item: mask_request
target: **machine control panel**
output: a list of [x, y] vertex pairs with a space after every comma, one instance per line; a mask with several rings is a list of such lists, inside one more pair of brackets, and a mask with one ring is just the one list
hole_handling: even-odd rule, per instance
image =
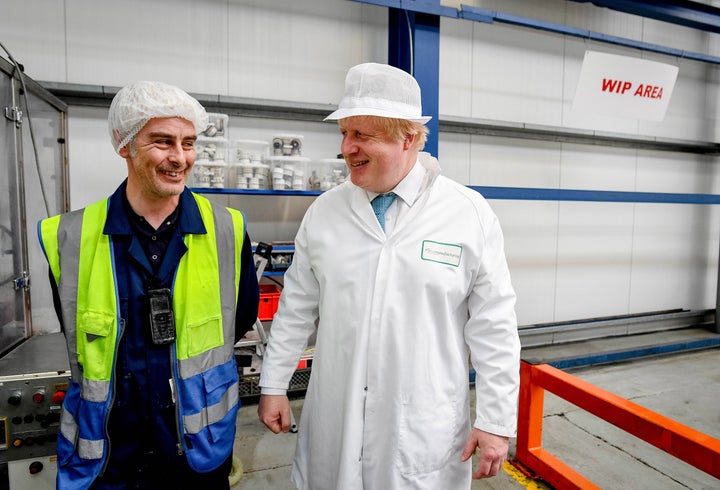
[[0, 461], [7, 461], [54, 453], [55, 444], [65, 392], [68, 390], [69, 372], [52, 372], [50, 373], [36, 373], [12, 376], [0, 376]]
[[63, 403], [71, 378], [65, 339], [61, 333], [33, 336], [0, 359], [0, 490], [53, 489], [57, 465], [56, 443]]

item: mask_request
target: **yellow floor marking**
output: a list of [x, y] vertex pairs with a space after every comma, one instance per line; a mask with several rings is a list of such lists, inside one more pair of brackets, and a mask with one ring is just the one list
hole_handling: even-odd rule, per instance
[[519, 484], [526, 488], [530, 490], [542, 490], [547, 487], [541, 486], [535, 481], [528, 477], [519, 470], [508, 461], [506, 460], [503, 465], [503, 470], [516, 480]]

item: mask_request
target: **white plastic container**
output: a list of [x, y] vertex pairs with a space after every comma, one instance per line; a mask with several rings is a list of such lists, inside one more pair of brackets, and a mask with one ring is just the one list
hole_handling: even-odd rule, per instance
[[310, 190], [326, 191], [341, 184], [347, 180], [348, 176], [348, 169], [344, 159], [329, 158], [331, 159], [322, 159], [312, 162], [309, 167], [308, 188]]
[[282, 156], [271, 156], [266, 160], [270, 167], [272, 189], [277, 191], [298, 190], [302, 191], [307, 190], [307, 185], [308, 167], [311, 159], [304, 157]]
[[271, 152], [272, 156], [295, 156], [293, 157], [301, 156], [302, 151], [303, 139], [304, 139], [302, 135], [294, 134], [277, 134], [273, 136], [271, 143]]
[[240, 189], [249, 189], [253, 190], [264, 189], [270, 189], [271, 185], [270, 178], [270, 165], [263, 162], [268, 155], [269, 143], [265, 141], [247, 140], [236, 140], [233, 144], [231, 163], [229, 170], [229, 178], [228, 187]]
[[198, 137], [209, 138], [227, 138], [228, 132], [229, 116], [225, 114], [215, 113], [208, 113], [209, 123], [208, 127], [203, 132], [199, 133]]
[[227, 169], [227, 165], [209, 164], [199, 164], [197, 162], [193, 170], [193, 187], [202, 188], [225, 188]]
[[225, 188], [228, 173], [227, 168], [228, 147], [227, 140], [223, 138], [215, 138], [199, 137], [195, 144], [196, 154], [196, 159], [193, 171], [193, 187], [204, 188]]

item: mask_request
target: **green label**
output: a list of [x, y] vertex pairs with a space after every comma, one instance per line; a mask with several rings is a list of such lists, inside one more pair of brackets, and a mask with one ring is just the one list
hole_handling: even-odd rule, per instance
[[432, 241], [430, 240], [424, 240], [422, 244], [422, 250], [421, 257], [423, 260], [436, 262], [453, 266], [459, 266], [462, 253], [462, 246], [455, 244], [450, 244]]

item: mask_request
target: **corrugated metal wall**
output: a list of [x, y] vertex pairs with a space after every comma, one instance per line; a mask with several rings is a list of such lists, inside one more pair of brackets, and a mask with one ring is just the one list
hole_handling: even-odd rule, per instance
[[[31, 2], [6, 2], [0, 20], [0, 38], [30, 76], [39, 81], [117, 86], [139, 79], [161, 79], [196, 93], [326, 104], [338, 103], [347, 67], [363, 61], [387, 61], [387, 9], [344, 0], [137, 0], [114, 2], [107, 0], [35, 0]], [[720, 141], [717, 66], [511, 26], [442, 18], [441, 23], [440, 61], [440, 115], [613, 132], [619, 134], [710, 142]], [[518, 317], [521, 325], [660, 310], [714, 308], [720, 243], [719, 206], [656, 204], [492, 200], [506, 235], [507, 254], [518, 295]], [[468, 185], [720, 194], [720, 162], [713, 156], [450, 133], [439, 135], [439, 158], [446, 175]], [[569, 111], [586, 49], [676, 64], [681, 71], [664, 122], [648, 122], [603, 116], [581, 117]], [[583, 4], [556, 0], [478, 1], [442, 2], [457, 7], [461, 3], [691, 51], [720, 55], [720, 36]], [[70, 107], [69, 144], [72, 207], [81, 207], [110, 193], [125, 175], [125, 165], [108, 144], [104, 108]], [[233, 117], [230, 122], [231, 139], [269, 139], [275, 131], [304, 134], [304, 154], [314, 159], [335, 156], [340, 140], [334, 124]], [[308, 198], [257, 199], [245, 196], [227, 200], [246, 211], [255, 240], [291, 240]]]

